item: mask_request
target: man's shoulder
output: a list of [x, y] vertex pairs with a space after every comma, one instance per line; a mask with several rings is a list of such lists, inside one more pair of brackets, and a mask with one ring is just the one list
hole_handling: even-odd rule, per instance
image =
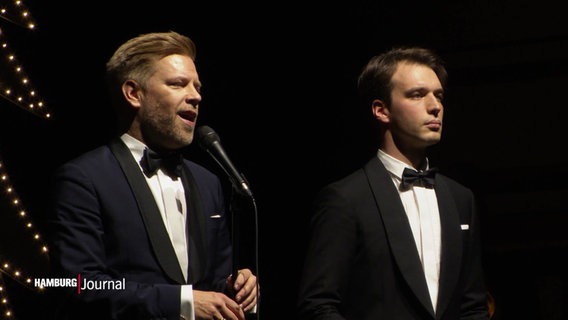
[[95, 166], [98, 162], [99, 166], [104, 159], [112, 159], [113, 155], [108, 145], [101, 145], [90, 149], [77, 154], [71, 156], [71, 158], [64, 162], [61, 166], [78, 165], [86, 165], [91, 164]]
[[101, 176], [110, 175], [116, 175], [115, 169], [119, 167], [117, 159], [110, 148], [109, 144], [98, 144], [100, 145], [95, 145], [73, 154], [67, 155], [67, 159], [61, 162], [56, 166], [54, 167], [53, 176], [58, 177], [62, 176], [65, 177], [81, 175]]
[[[335, 178], [325, 183], [321, 189], [319, 190], [320, 194], [325, 194], [333, 190], [342, 194], [356, 196], [361, 193], [360, 191], [364, 188], [369, 185], [368, 179], [368, 175], [366, 171], [369, 164], [368, 163], [363, 166], [339, 173]], [[372, 160], [368, 162], [372, 163]]]

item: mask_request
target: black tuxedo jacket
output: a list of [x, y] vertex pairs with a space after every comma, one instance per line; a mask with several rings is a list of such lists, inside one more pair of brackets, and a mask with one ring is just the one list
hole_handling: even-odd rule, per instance
[[[181, 270], [154, 198], [140, 169], [126, 146], [118, 138], [106, 145], [89, 152], [65, 164], [57, 171], [55, 178], [53, 215], [50, 220], [50, 248], [54, 277], [87, 280], [100, 285], [106, 281], [124, 280], [126, 288], [105, 290], [70, 288], [53, 289], [56, 298], [55, 318], [60, 319], [180, 319], [180, 285], [185, 283]], [[194, 289], [224, 291], [226, 278], [231, 272], [231, 243], [226, 219], [222, 185], [216, 176], [204, 168], [185, 159], [182, 180], [185, 190], [188, 207], [188, 220], [189, 281]]]
[[400, 198], [389, 174], [379, 158], [373, 158], [363, 168], [344, 178], [323, 188], [317, 199], [311, 223], [311, 240], [307, 252], [299, 292], [298, 310], [302, 319], [327, 319], [373, 320], [382, 319], [411, 320], [427, 320], [488, 319], [485, 289], [482, 270], [479, 231], [473, 194], [469, 189], [440, 174], [436, 175], [435, 188], [440, 212], [442, 241], [439, 294], [436, 314], [433, 309], [412, 232]]

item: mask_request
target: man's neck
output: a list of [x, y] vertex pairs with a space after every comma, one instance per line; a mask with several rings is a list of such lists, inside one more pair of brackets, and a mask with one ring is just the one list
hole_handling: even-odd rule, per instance
[[380, 148], [381, 150], [390, 156], [405, 163], [406, 164], [416, 169], [424, 169], [426, 166], [426, 149], [419, 149], [421, 150], [413, 149], [409, 150], [407, 149], [403, 150], [399, 149], [396, 145], [383, 144]]

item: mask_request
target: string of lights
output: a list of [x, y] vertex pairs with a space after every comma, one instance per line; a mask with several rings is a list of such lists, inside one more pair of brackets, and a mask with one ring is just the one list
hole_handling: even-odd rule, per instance
[[[0, 97], [21, 108], [43, 119], [51, 119], [51, 112], [32, 85], [30, 79], [15, 54], [1, 28], [0, 30]], [[31, 241], [38, 244], [40, 255], [47, 255], [48, 248], [26, 209], [10, 180], [8, 173], [0, 155], [0, 187], [4, 196], [0, 200], [8, 200], [8, 206], [22, 221], [24, 229], [29, 232]], [[32, 278], [19, 268], [10, 263], [10, 259], [0, 255], [0, 319], [17, 319], [10, 304], [5, 279], [9, 278], [21, 286], [37, 292], [42, 292], [43, 287], [34, 287]], [[21, 0], [15, 1], [6, 1], [0, 4], [0, 22], [4, 21], [31, 30], [36, 30], [36, 24], [29, 11]]]
[[[50, 118], [51, 114], [49, 110], [38, 94], [17, 58], [15, 53], [10, 47], [8, 41], [0, 28], [0, 57], [3, 61], [0, 65], [0, 96], [11, 102], [21, 108], [43, 118]], [[14, 1], [10, 7], [0, 7], [0, 18], [17, 25], [35, 31], [36, 25], [27, 9], [21, 1]]]
[[11, 204], [11, 206], [23, 222], [25, 227], [31, 235], [31, 237], [34, 241], [39, 242], [40, 247], [40, 251], [44, 254], [48, 252], [48, 247], [43, 241], [39, 231], [36, 228], [23, 204], [10, 181], [9, 176], [6, 170], [1, 158], [0, 159], [0, 183], [4, 192]]
[[6, 2], [5, 4], [0, 5], [0, 18], [12, 23], [28, 29], [35, 29], [36, 24], [33, 18], [24, 3], [19, 0], [10, 2]]

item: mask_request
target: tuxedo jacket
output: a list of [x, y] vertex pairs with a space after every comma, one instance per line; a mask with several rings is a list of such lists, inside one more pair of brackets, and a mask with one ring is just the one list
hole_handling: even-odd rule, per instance
[[231, 262], [232, 251], [225, 213], [225, 206], [222, 186], [217, 176], [195, 163], [184, 159], [182, 179], [188, 209], [187, 216], [188, 252], [189, 259], [188, 282], [184, 280], [176, 255], [151, 191], [137, 163], [124, 143], [118, 138], [105, 145], [93, 150], [61, 166], [55, 173], [53, 214], [49, 219], [51, 245], [50, 250], [54, 277], [86, 280], [100, 284], [109, 281], [124, 280], [124, 288], [106, 290], [71, 288], [54, 288], [55, 319], [180, 319], [180, 285], [187, 283], [192, 284], [194, 289], [217, 291], [225, 290], [227, 278], [231, 272]]
[[427, 320], [488, 319], [485, 288], [482, 269], [479, 228], [474, 197], [470, 190], [447, 177], [437, 174], [435, 180], [435, 190], [438, 201], [441, 224], [441, 254], [438, 304], [434, 313], [425, 278], [411, 229], [396, 187], [382, 162], [377, 158], [373, 158], [362, 168], [346, 177], [323, 188], [316, 199], [314, 213], [311, 221], [310, 242], [306, 253], [298, 297], [298, 311], [301, 319], [316, 319], [337, 320], [341, 319], [360, 320], [394, 319], [399, 320]]

